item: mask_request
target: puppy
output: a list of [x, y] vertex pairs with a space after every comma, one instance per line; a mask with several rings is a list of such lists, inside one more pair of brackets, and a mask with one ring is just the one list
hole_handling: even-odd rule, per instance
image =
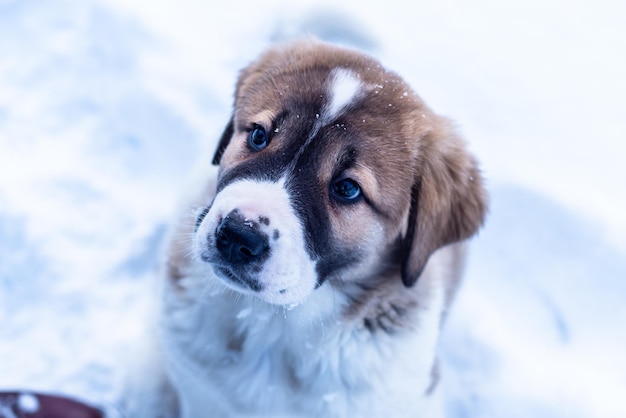
[[486, 211], [486, 195], [477, 164], [447, 120], [433, 113], [400, 77], [363, 54], [306, 39], [271, 49], [242, 71], [237, 82], [232, 116], [219, 142], [212, 164], [220, 166], [215, 175], [208, 175], [190, 206], [198, 210], [192, 222], [182, 222], [171, 238], [166, 265], [162, 337], [168, 384], [173, 391], [160, 414], [169, 417], [435, 417], [442, 414], [437, 382], [436, 348], [441, 325], [459, 282], [463, 261], [463, 242], [480, 228]]

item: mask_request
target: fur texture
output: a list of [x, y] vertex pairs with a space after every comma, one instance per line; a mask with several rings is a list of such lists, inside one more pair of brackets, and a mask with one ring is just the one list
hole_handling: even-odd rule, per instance
[[442, 412], [437, 389], [436, 348], [441, 324], [459, 282], [464, 256], [464, 241], [478, 231], [486, 212], [486, 196], [477, 164], [447, 120], [433, 113], [401, 78], [363, 54], [308, 40], [272, 48], [242, 71], [236, 86], [233, 114], [218, 145], [213, 162], [220, 165], [217, 173], [208, 174], [190, 206], [199, 216], [182, 220], [172, 235], [166, 260], [162, 322], [163, 359], [169, 384], [174, 390], [167, 404], [143, 415], [194, 418], [209, 416], [232, 417], [381, 417], [436, 417]]

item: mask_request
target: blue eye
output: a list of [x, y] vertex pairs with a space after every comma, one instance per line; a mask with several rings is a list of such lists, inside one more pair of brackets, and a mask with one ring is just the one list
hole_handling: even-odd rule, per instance
[[342, 200], [347, 201], [352, 201], [358, 198], [361, 194], [361, 189], [358, 183], [350, 178], [340, 180], [336, 181], [331, 185], [331, 192], [337, 197]]
[[265, 129], [259, 126], [255, 126], [250, 133], [248, 139], [248, 144], [253, 150], [258, 151], [262, 150], [268, 145], [269, 141], [268, 136]]

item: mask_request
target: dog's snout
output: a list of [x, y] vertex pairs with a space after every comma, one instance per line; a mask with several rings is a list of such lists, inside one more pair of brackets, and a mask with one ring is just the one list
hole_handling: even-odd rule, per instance
[[251, 222], [238, 217], [226, 216], [218, 226], [215, 233], [216, 243], [216, 247], [219, 252], [226, 261], [231, 264], [245, 264], [260, 259], [264, 254], [268, 252], [269, 244], [267, 236], [258, 229], [258, 226]]

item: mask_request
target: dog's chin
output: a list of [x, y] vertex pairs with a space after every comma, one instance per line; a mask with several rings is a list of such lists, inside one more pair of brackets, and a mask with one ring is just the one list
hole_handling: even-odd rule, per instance
[[236, 274], [226, 267], [214, 266], [214, 270], [217, 276], [222, 280], [230, 287], [243, 293], [258, 293], [264, 291], [264, 286], [257, 280], [246, 275]]
[[308, 297], [313, 289], [309, 290], [298, 288], [282, 288], [265, 284], [257, 277], [244, 274], [237, 274], [226, 267], [214, 266], [215, 275], [229, 288], [239, 293], [256, 297], [270, 304], [290, 307], [294, 307], [303, 303]]

